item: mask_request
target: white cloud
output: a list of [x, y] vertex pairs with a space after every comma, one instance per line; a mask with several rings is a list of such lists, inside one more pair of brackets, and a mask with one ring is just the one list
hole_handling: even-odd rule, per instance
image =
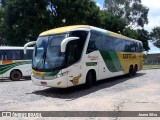
[[[142, 4], [149, 8], [149, 10], [148, 17], [149, 21], [148, 25], [145, 25], [145, 29], [149, 31], [150, 33], [154, 27], [159, 26], [160, 26], [160, 0], [142, 0]], [[154, 46], [152, 42], [149, 42], [149, 46], [150, 48], [149, 53], [160, 53], [160, 49]]]
[[150, 8], [160, 8], [159, 6], [160, 2], [159, 0], [142, 0], [142, 4], [148, 6]]
[[160, 26], [160, 16], [156, 16], [152, 17], [149, 17], [149, 21], [148, 25], [145, 26], [146, 30], [147, 29], [150, 33], [152, 29], [157, 26]]
[[159, 7], [160, 3], [160, 0], [151, 0], [153, 1], [149, 0], [142, 0], [142, 4], [148, 7], [149, 8], [149, 12], [148, 17], [149, 21], [148, 25], [145, 25], [145, 29], [148, 29], [146, 30], [151, 31], [154, 27], [159, 26], [160, 26], [160, 5]]
[[149, 42], [149, 46], [151, 50], [150, 49], [148, 53], [150, 54], [153, 53], [160, 53], [160, 49], [154, 46], [152, 42], [150, 40]]

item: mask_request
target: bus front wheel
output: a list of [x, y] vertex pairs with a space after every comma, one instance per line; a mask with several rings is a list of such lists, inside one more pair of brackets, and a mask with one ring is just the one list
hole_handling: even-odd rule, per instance
[[21, 72], [17, 70], [13, 70], [10, 75], [10, 79], [13, 81], [17, 81], [21, 79], [22, 77], [22, 76]]
[[86, 79], [86, 83], [85, 84], [87, 88], [91, 88], [93, 79], [92, 74], [90, 71], [87, 73]]
[[91, 88], [93, 84], [94, 85], [96, 82], [96, 72], [94, 70], [90, 70], [87, 74], [86, 79], [86, 83], [85, 84], [87, 88]]

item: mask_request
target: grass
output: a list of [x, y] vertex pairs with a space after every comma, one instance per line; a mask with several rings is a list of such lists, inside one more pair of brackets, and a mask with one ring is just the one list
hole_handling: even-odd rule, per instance
[[143, 69], [160, 69], [160, 65], [143, 65]]

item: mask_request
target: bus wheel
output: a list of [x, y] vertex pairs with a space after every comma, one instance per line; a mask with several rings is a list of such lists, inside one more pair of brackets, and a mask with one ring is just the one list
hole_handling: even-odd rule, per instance
[[128, 76], [131, 77], [134, 75], [134, 71], [133, 66], [130, 66], [130, 67], [129, 71]]
[[22, 77], [22, 76], [21, 72], [17, 70], [13, 70], [10, 75], [10, 79], [14, 81], [17, 81], [21, 79]]
[[133, 76], [134, 74], [135, 76], [138, 70], [137, 64], [136, 66], [135, 64]]
[[93, 80], [92, 72], [90, 70], [87, 74], [86, 79], [86, 83], [85, 84], [87, 88], [91, 88]]

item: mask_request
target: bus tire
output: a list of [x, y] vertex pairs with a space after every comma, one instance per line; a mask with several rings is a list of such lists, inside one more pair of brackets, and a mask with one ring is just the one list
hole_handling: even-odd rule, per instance
[[134, 71], [133, 66], [130, 66], [128, 76], [131, 77], [134, 75]]
[[10, 75], [10, 79], [13, 81], [17, 81], [21, 79], [22, 77], [22, 73], [18, 70], [13, 70]]
[[93, 79], [92, 72], [90, 71], [87, 73], [85, 86], [88, 88], [91, 88], [92, 87]]
[[136, 65], [135, 64], [134, 70], [134, 74], [135, 76], [138, 70], [138, 66]]

